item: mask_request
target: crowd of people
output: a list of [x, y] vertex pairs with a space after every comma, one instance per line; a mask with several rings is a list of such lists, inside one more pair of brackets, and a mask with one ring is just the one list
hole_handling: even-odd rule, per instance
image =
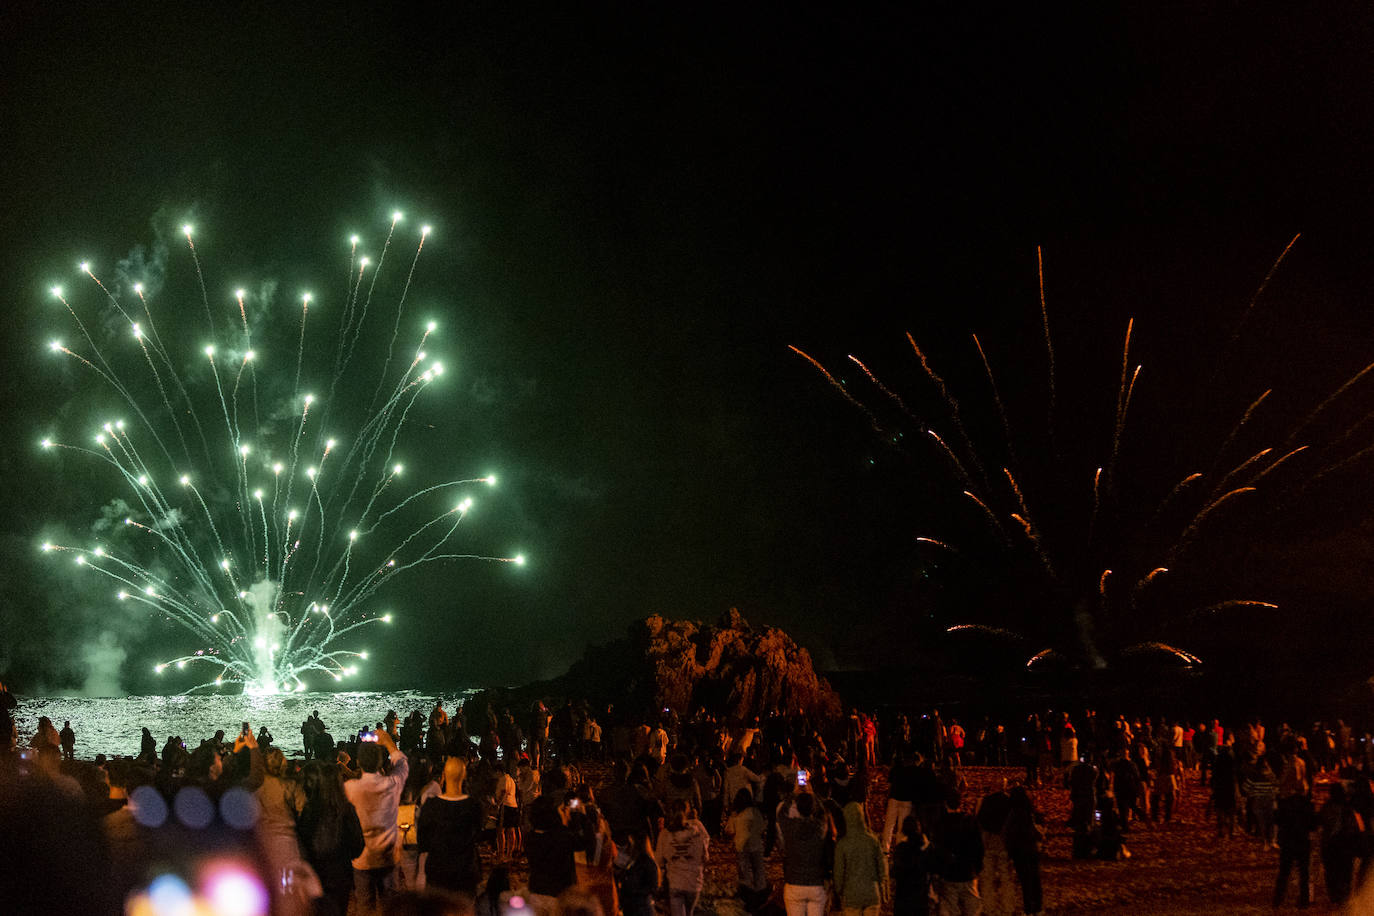
[[[734, 905], [755, 916], [820, 916], [835, 907], [849, 915], [1043, 912], [1040, 857], [1048, 826], [1035, 801], [1046, 792], [1067, 793], [1072, 857], [1095, 861], [1126, 859], [1131, 831], [1169, 824], [1183, 791], [1204, 793], [1220, 842], [1244, 835], [1279, 850], [1274, 905], [1282, 903], [1296, 871], [1298, 903], [1307, 903], [1314, 831], [1330, 900], [1341, 903], [1374, 862], [1374, 795], [1369, 784], [1371, 742], [1345, 725], [1268, 731], [1257, 719], [1239, 726], [1061, 713], [1030, 714], [1018, 728], [982, 719], [965, 726], [934, 711], [880, 723], [858, 711], [825, 726], [800, 715], [720, 722], [702, 709], [683, 721], [669, 708], [651, 717], [628, 717], [574, 702], [516, 710], [475, 703], [450, 711], [440, 702], [402, 717], [393, 711], [337, 740], [317, 711], [302, 724], [300, 750], [287, 755], [269, 732], [244, 722], [232, 740], [221, 730], [191, 748], [177, 735], [160, 744], [145, 727], [136, 756], [75, 760], [75, 731], [42, 719], [28, 747], [17, 753], [12, 723], [1, 743], [0, 792], [7, 828], [45, 804], [65, 808], [69, 823], [89, 827], [88, 892], [108, 901], [139, 899], [169, 879], [148, 871], [156, 861], [190, 888], [193, 859], [246, 861], [274, 912], [323, 914], [440, 912], [588, 916], [693, 916], [703, 898], [712, 843], [735, 852]], [[968, 791], [966, 766], [1005, 766], [992, 790], [977, 798]], [[1317, 778], [1329, 789], [1318, 807]]]

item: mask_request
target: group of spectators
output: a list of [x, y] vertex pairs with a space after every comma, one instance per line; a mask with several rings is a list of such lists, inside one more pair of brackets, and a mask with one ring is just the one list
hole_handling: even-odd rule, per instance
[[[1328, 899], [1335, 906], [1343, 905], [1374, 866], [1374, 742], [1368, 732], [1359, 736], [1340, 719], [1331, 727], [1317, 721], [1304, 733], [1283, 722], [1274, 734], [1256, 717], [1229, 729], [1217, 719], [1192, 725], [1185, 720], [1101, 718], [1089, 709], [1076, 727], [1067, 713], [1028, 716], [1019, 739], [1028, 785], [1061, 779], [1069, 794], [1073, 857], [1113, 860], [1131, 857], [1125, 841], [1133, 826], [1168, 825], [1190, 780], [1203, 795], [1206, 814], [1215, 818], [1217, 840], [1234, 840], [1239, 825], [1246, 835], [1280, 854], [1272, 902], [1276, 908], [1286, 900], [1293, 872], [1297, 873], [1297, 899], [1300, 907], [1311, 902], [1312, 834], [1316, 832]], [[1317, 780], [1324, 775], [1328, 782], [1326, 796], [1318, 808]]]
[[[12, 754], [14, 729], [0, 746], [0, 799], [28, 798], [18, 809], [6, 805], [0, 832], [42, 803], [60, 806], [101, 841], [83, 863], [93, 876], [83, 887], [115, 904], [150, 893], [161, 878], [148, 872], [150, 861], [191, 875], [190, 858], [236, 854], [251, 862], [276, 912], [322, 914], [440, 912], [598, 916], [693, 916], [705, 889], [711, 843], [727, 843], [736, 855], [738, 907], [759, 916], [820, 916], [833, 907], [851, 916], [874, 916], [885, 907], [897, 914], [1042, 912], [1040, 856], [1047, 829], [1034, 798], [1046, 792], [1067, 792], [1074, 858], [1123, 859], [1131, 829], [1170, 823], [1186, 785], [1204, 793], [1222, 839], [1243, 831], [1280, 851], [1274, 902], [1279, 904], [1297, 871], [1300, 902], [1307, 902], [1312, 834], [1316, 830], [1330, 900], [1343, 901], [1374, 861], [1374, 796], [1367, 778], [1369, 744], [1342, 723], [1298, 733], [1284, 724], [1271, 735], [1258, 720], [1228, 730], [1215, 720], [1205, 724], [1050, 713], [1029, 715], [1019, 730], [983, 719], [966, 728], [935, 710], [886, 722], [855, 711], [825, 731], [801, 715], [723, 722], [700, 710], [683, 722], [671, 711], [631, 718], [571, 702], [514, 711], [485, 704], [388, 714], [337, 742], [317, 711], [302, 724], [302, 754], [290, 757], [246, 721], [232, 740], [221, 730], [190, 749], [178, 735], [160, 745], [145, 728], [137, 756], [73, 760], [74, 730], [43, 720], [24, 754]], [[1026, 776], [971, 798], [963, 769], [970, 764], [1008, 765], [1019, 758]], [[1331, 787], [1319, 808], [1314, 790], [1321, 774]], [[886, 773], [887, 798], [872, 791]]]

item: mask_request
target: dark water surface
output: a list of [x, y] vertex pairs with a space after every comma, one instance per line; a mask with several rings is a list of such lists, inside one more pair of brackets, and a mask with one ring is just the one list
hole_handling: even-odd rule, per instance
[[183, 696], [142, 696], [115, 698], [17, 696], [19, 707], [15, 712], [21, 746], [26, 745], [36, 729], [39, 717], [47, 715], [58, 729], [69, 719], [76, 736], [77, 757], [92, 758], [96, 753], [134, 755], [139, 752], [141, 727], [148, 726], [160, 748], [170, 735], [180, 735], [191, 748], [220, 728], [231, 738], [240, 731], [243, 720], [249, 721], [255, 731], [266, 724], [277, 745], [289, 754], [301, 752], [300, 724], [316, 709], [336, 739], [380, 721], [389, 709], [395, 709], [402, 718], [416, 708], [428, 713], [437, 699], [442, 699], [449, 710], [475, 691], [464, 689], [439, 694], [416, 691], [327, 693], [311, 692], [267, 697], [215, 695]]

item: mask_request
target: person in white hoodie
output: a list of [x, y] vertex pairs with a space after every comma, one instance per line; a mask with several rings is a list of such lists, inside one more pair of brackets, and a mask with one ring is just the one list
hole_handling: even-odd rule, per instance
[[[399, 800], [409, 773], [408, 759], [397, 747], [390, 735], [384, 731], [376, 731], [374, 741], [359, 742], [358, 761], [363, 772], [360, 778], [344, 782], [345, 793], [356, 810], [363, 830], [365, 845], [362, 854], [353, 860], [356, 899], [361, 912], [371, 913], [392, 890], [399, 848], [398, 813]], [[389, 753], [389, 772], [384, 765]]]
[[671, 802], [666, 823], [657, 840], [656, 856], [669, 888], [669, 916], [692, 916], [703, 888], [705, 868], [709, 853], [709, 837], [705, 826], [697, 819], [688, 802], [680, 798]]

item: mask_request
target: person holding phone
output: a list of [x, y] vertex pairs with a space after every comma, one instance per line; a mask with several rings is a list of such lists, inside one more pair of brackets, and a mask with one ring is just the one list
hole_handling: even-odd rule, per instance
[[591, 839], [586, 818], [579, 813], [580, 804], [571, 804], [578, 800], [575, 795], [560, 803], [558, 795], [552, 793], [541, 796], [531, 807], [531, 831], [524, 841], [528, 858], [530, 902], [537, 916], [546, 916], [555, 912], [558, 896], [577, 883], [575, 854], [588, 848]]
[[[375, 741], [359, 743], [357, 753], [361, 776], [344, 784], [345, 793], [356, 810], [363, 829], [365, 844], [363, 852], [353, 862], [356, 897], [365, 912], [375, 909], [392, 891], [399, 847], [398, 814], [399, 801], [409, 773], [408, 759], [397, 747], [390, 735], [383, 731], [375, 734]], [[389, 758], [390, 772], [384, 770]]]
[[830, 865], [828, 843], [835, 835], [827, 812], [807, 786], [799, 784], [790, 799], [779, 804], [776, 827], [782, 852], [784, 885], [783, 900], [788, 916], [824, 916], [829, 896], [825, 884]]

